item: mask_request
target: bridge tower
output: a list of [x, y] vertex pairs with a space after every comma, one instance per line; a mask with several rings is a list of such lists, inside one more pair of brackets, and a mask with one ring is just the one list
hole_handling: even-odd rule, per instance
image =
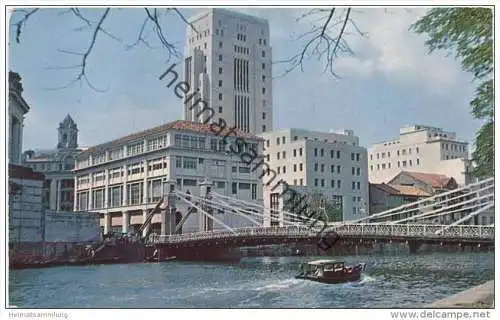
[[[213, 231], [213, 219], [206, 215], [201, 212], [199, 215], [199, 232], [209, 231]], [[212, 192], [212, 183], [207, 179], [200, 183], [200, 196], [208, 200], [212, 200], [211, 190]], [[203, 201], [202, 200], [201, 206], [202, 210], [213, 216], [214, 213], [213, 207], [209, 204]]]
[[166, 199], [166, 203], [167, 205], [165, 209], [161, 213], [161, 235], [170, 235], [175, 233], [176, 225], [176, 210], [175, 201], [176, 197], [175, 193], [175, 189], [176, 181], [166, 181], [166, 188], [167, 194], [165, 195]]

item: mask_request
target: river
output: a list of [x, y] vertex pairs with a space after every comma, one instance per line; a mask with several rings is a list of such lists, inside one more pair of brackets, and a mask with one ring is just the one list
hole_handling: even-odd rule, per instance
[[368, 266], [361, 280], [355, 283], [330, 285], [294, 279], [299, 263], [321, 257], [268, 257], [246, 258], [235, 264], [228, 264], [184, 262], [147, 263], [112, 265], [100, 265], [76, 267], [60, 267], [43, 269], [15, 270], [9, 272], [9, 288], [10, 304], [27, 308], [370, 308], [419, 307], [492, 279], [494, 275], [494, 253], [424, 253], [415, 255], [406, 254], [351, 256], [339, 258], [349, 264], [365, 262]]

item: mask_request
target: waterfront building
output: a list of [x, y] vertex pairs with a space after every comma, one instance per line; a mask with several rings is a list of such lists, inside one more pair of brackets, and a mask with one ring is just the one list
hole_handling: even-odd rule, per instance
[[[341, 221], [353, 220], [362, 218], [368, 214], [368, 184], [367, 161], [367, 150], [359, 144], [359, 139], [352, 130], [344, 130], [337, 133], [325, 133], [293, 128], [260, 134], [264, 140], [264, 155], [267, 163], [273, 172], [263, 177], [264, 191], [264, 200], [266, 207], [271, 207], [276, 213], [286, 207], [286, 199], [280, 196], [283, 191], [283, 184], [277, 184], [282, 179], [291, 188], [303, 195], [322, 194], [327, 204], [330, 203], [341, 212]], [[276, 220], [268, 219], [269, 224]]]
[[24, 165], [44, 174], [45, 178], [42, 197], [44, 208], [57, 211], [72, 211], [74, 202], [74, 174], [75, 156], [83, 150], [78, 147], [78, 126], [69, 114], [59, 123], [58, 132], [58, 143], [56, 149], [48, 150], [41, 150], [37, 152], [30, 150], [24, 152], [23, 166]]
[[412, 125], [401, 128], [399, 137], [395, 139], [375, 144], [369, 150], [369, 157], [368, 161], [369, 169], [369, 179], [371, 183], [386, 183], [392, 179], [401, 171], [416, 171], [426, 173], [446, 175], [455, 179], [459, 186], [462, 186], [470, 183], [472, 178], [471, 173], [472, 166], [469, 158], [468, 147], [468, 143], [457, 139], [454, 132], [445, 131], [441, 128], [432, 127], [420, 125]]
[[[224, 119], [230, 127], [234, 126], [242, 131], [254, 134], [271, 131], [273, 123], [272, 92], [272, 50], [269, 39], [269, 24], [267, 20], [244, 14], [219, 8], [211, 8], [203, 11], [189, 19], [186, 36], [184, 71], [184, 78], [190, 90], [187, 96], [200, 90], [195, 99], [186, 98], [184, 120], [202, 122], [220, 118]], [[168, 74], [163, 81], [171, 82], [175, 76]], [[215, 114], [210, 113], [206, 107], [211, 108]], [[199, 102], [204, 100], [208, 105]]]
[[[212, 184], [212, 190], [217, 193], [256, 203], [262, 203], [262, 189], [259, 170], [251, 171], [251, 166], [243, 161], [240, 155], [232, 152], [230, 148], [236, 138], [242, 138], [246, 143], [241, 149], [255, 148], [257, 155], [262, 153], [262, 142], [260, 138], [233, 128], [224, 130], [219, 133], [207, 124], [178, 120], [89, 148], [78, 155], [75, 173], [76, 196], [74, 202], [75, 210], [87, 210], [99, 213], [101, 217], [101, 225], [105, 234], [111, 231], [122, 232], [130, 232], [137, 229], [145, 220], [148, 213], [168, 190], [168, 184], [174, 182], [177, 190], [200, 196], [200, 184], [206, 180]], [[228, 213], [218, 211], [215, 216], [231, 227], [245, 226], [249, 221]], [[206, 227], [199, 217], [201, 213], [190, 215], [183, 226], [183, 232], [192, 232], [202, 230]], [[157, 233], [160, 229], [160, 215], [156, 215], [152, 221], [152, 231]], [[179, 200], [176, 204], [177, 211], [185, 215], [189, 207]], [[220, 225], [213, 223], [213, 229], [221, 229]]]
[[432, 195], [414, 186], [399, 185], [395, 185], [383, 183], [379, 184], [375, 184], [369, 183], [369, 203], [370, 201], [369, 210], [370, 214], [374, 214], [396, 208], [406, 204], [420, 200]]
[[10, 164], [20, 164], [22, 160], [21, 154], [22, 152], [23, 128], [24, 124], [24, 115], [29, 112], [30, 108], [29, 106], [22, 96], [23, 88], [20, 75], [15, 72], [9, 71], [9, 96], [8, 113], [9, 133], [8, 148], [9, 155], [8, 159]]

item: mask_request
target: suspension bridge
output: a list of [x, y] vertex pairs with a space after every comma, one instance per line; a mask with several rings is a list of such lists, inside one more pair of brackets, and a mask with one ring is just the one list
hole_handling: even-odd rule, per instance
[[[230, 197], [214, 192], [207, 181], [201, 185], [201, 195], [197, 196], [175, 189], [175, 184], [171, 184], [168, 194], [160, 200], [155, 208], [150, 211], [146, 220], [139, 230], [147, 240], [149, 245], [160, 251], [162, 255], [173, 255], [183, 258], [207, 259], [226, 255], [233, 249], [238, 247], [283, 244], [317, 244], [322, 248], [327, 249], [333, 246], [347, 246], [372, 244], [377, 242], [390, 243], [407, 243], [411, 252], [416, 250], [422, 244], [494, 247], [494, 224], [480, 226], [477, 222], [480, 213], [494, 212], [494, 179], [490, 178], [467, 186], [442, 193], [386, 211], [369, 215], [353, 221], [329, 222], [326, 216], [314, 214], [312, 219], [306, 219], [304, 214], [286, 211], [279, 211], [254, 203]], [[241, 228], [233, 228], [220, 220], [220, 212], [236, 216], [247, 221], [252, 226]], [[201, 232], [182, 233], [182, 226], [190, 215], [198, 215]], [[148, 229], [150, 221], [155, 214], [162, 214], [162, 227], [161, 234], [150, 234]], [[187, 206], [187, 211], [180, 221], [174, 221], [173, 217], [177, 211], [176, 204]], [[220, 226], [218, 230], [214, 230], [214, 225]]]

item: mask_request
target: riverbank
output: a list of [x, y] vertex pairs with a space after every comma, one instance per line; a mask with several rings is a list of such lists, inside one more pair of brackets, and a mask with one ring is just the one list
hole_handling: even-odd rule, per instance
[[428, 306], [434, 308], [494, 308], [494, 279], [478, 286], [471, 288], [453, 295], [441, 300], [435, 302]]

